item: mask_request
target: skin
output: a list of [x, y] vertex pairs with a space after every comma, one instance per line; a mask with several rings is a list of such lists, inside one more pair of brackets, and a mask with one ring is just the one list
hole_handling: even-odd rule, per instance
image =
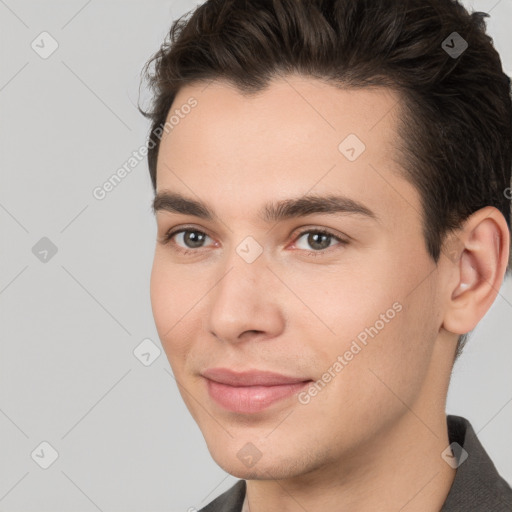
[[[247, 481], [247, 496], [251, 512], [270, 510], [440, 511], [456, 473], [440, 456], [449, 444], [446, 424], [445, 403], [458, 334], [470, 331], [490, 307], [502, 282], [508, 258], [509, 232], [501, 212], [490, 206], [473, 214], [449, 242], [457, 251], [435, 263], [427, 253], [422, 232], [420, 195], [400, 172], [396, 148], [400, 98], [390, 89], [340, 90], [314, 79], [294, 75], [276, 79], [266, 90], [254, 96], [243, 96], [235, 87], [220, 81], [185, 86], [178, 93], [172, 110], [194, 96], [199, 104], [162, 138], [157, 167], [157, 192], [176, 192], [207, 204], [219, 218], [210, 220], [163, 210], [156, 211], [157, 241], [151, 278], [151, 299], [155, 323], [183, 399], [202, 432], [212, 457], [224, 470]], [[397, 302], [402, 308], [307, 405], [292, 396], [256, 414], [238, 414], [225, 410], [210, 398], [202, 371], [212, 367], [225, 367], [240, 371], [256, 368], [317, 381], [349, 347], [360, 332], [373, 325]], [[267, 223], [257, 216], [264, 203], [311, 194], [343, 194], [372, 210], [377, 219], [354, 213], [319, 214]], [[337, 148], [350, 132], [365, 143], [367, 149], [352, 163]], [[238, 255], [236, 247], [250, 235], [260, 244], [263, 253], [250, 264]], [[164, 244], [167, 231], [182, 227], [207, 234], [199, 249], [179, 234]], [[321, 228], [349, 242], [345, 244], [328, 237], [322, 250], [308, 243], [308, 230]], [[262, 453], [256, 464], [248, 468], [236, 453], [249, 442]], [[196, 252], [182, 254], [180, 248]]]

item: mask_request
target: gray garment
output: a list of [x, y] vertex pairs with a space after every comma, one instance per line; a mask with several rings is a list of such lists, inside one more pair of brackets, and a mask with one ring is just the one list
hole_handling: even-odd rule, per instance
[[[440, 512], [512, 512], [512, 488], [498, 473], [495, 467], [476, 435], [469, 421], [459, 416], [447, 415], [447, 421], [450, 444], [455, 442], [462, 446], [469, 456], [457, 469], [455, 479], [445, 502]], [[198, 512], [241, 512], [246, 492], [246, 480], [239, 480], [229, 489]], [[458, 458], [457, 450], [454, 450], [454, 454]]]

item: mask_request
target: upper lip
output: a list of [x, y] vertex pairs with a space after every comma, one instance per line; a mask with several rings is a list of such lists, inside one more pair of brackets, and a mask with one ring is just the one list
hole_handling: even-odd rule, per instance
[[216, 382], [233, 386], [270, 386], [290, 384], [305, 382], [312, 379], [288, 376], [268, 371], [252, 369], [241, 372], [235, 372], [226, 368], [210, 368], [202, 372], [202, 376], [208, 379]]

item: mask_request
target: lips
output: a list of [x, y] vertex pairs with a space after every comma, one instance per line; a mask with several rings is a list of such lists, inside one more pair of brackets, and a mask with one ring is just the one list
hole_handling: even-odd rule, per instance
[[207, 386], [210, 397], [220, 406], [230, 411], [240, 413], [255, 413], [263, 410], [275, 403], [290, 397], [299, 392], [309, 384], [312, 380], [301, 377], [292, 377], [268, 371], [250, 370], [243, 372], [236, 372], [223, 368], [210, 368], [201, 373], [207, 381]]
[[299, 377], [291, 377], [269, 371], [251, 370], [243, 372], [235, 372], [231, 370], [222, 368], [212, 368], [204, 371], [202, 374], [207, 379], [220, 383], [232, 386], [271, 386], [291, 384], [308, 381], [311, 379]]

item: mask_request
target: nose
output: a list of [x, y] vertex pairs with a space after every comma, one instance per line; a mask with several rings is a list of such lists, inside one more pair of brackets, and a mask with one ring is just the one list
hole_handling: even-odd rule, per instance
[[205, 317], [205, 326], [212, 335], [225, 342], [234, 343], [239, 343], [249, 339], [264, 339], [276, 337], [283, 331], [285, 323], [284, 315], [279, 303], [281, 294], [273, 292], [280, 284], [273, 274], [267, 267], [266, 260], [262, 257], [251, 263], [246, 263], [235, 254], [230, 260], [229, 267], [223, 267], [222, 275], [216, 279], [216, 284], [208, 296], [207, 309]]

